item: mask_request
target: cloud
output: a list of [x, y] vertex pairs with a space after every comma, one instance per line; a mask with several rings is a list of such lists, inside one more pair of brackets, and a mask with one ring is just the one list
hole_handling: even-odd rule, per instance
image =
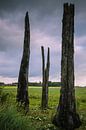
[[12, 83], [17, 81], [17, 78], [12, 78], [0, 76], [0, 81], [6, 83]]
[[61, 43], [62, 25], [63, 7], [63, 3], [66, 2], [70, 2], [75, 3], [75, 8], [76, 6], [75, 13], [75, 67], [76, 83], [81, 85], [85, 85], [86, 83], [84, 79], [86, 78], [85, 67], [86, 69], [86, 60], [85, 56], [86, 42], [86, 32], [85, 28], [86, 24], [86, 9], [85, 4], [86, 6], [86, 1], [82, 2], [81, 0], [76, 1], [74, 0], [60, 0], [62, 1], [56, 0], [46, 0], [48, 1], [42, 0], [17, 0], [10, 0], [6, 1], [4, 0], [0, 2], [0, 54], [0, 74], [1, 78], [0, 79], [7, 82], [6, 78], [10, 78], [10, 81], [15, 81], [16, 78], [17, 80], [22, 54], [23, 48], [24, 28], [24, 19], [25, 13], [28, 9], [30, 18], [31, 38], [31, 47], [30, 64], [29, 73], [30, 77], [29, 79], [34, 81], [39, 80], [41, 80], [42, 71], [41, 68], [42, 64], [41, 57], [41, 45], [43, 45], [45, 49], [45, 58], [47, 55], [47, 48], [50, 47], [51, 64], [50, 71], [50, 79], [57, 81], [60, 81], [61, 60]]
[[21, 42], [23, 41], [23, 37], [22, 32], [23, 32], [18, 26], [13, 23], [11, 23], [9, 19], [3, 19], [5, 20], [1, 19], [0, 20], [0, 30], [2, 30], [0, 33], [0, 51], [5, 51], [11, 49], [9, 48], [13, 49], [20, 46]]

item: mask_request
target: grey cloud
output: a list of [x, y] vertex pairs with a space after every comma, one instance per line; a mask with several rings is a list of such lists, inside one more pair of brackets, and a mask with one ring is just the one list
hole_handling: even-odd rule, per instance
[[12, 54], [12, 52], [10, 53], [5, 52], [7, 53], [4, 52], [0, 52], [0, 76], [4, 76], [5, 78], [5, 76], [10, 77], [17, 77], [18, 76], [19, 64], [20, 58], [17, 52], [15, 50]]
[[81, 12], [85, 12], [85, 9], [86, 1], [82, 2], [81, 0], [60, 0], [62, 1], [58, 0], [46, 0], [48, 1], [42, 0], [27, 0], [29, 1], [25, 0], [3, 0], [4, 1], [0, 1], [0, 10], [1, 10], [0, 12], [11, 12], [9, 13], [15, 12], [21, 10], [25, 11], [26, 10], [34, 11], [32, 10], [37, 11], [39, 12], [36, 12], [40, 14], [42, 11], [42, 16], [45, 15], [50, 14], [51, 16], [51, 14], [54, 10], [58, 10], [58, 15], [59, 13], [59, 9], [61, 13], [63, 3], [68, 2], [75, 3], [76, 9], [76, 11], [80, 13]]
[[[1, 76], [16, 77], [18, 76], [19, 68], [21, 60], [22, 54], [23, 41], [24, 31], [24, 17], [26, 10], [27, 12], [28, 9], [30, 18], [31, 34], [31, 50], [30, 63], [30, 67], [29, 71], [30, 77], [41, 77], [41, 53], [40, 46], [43, 45], [45, 46], [45, 56], [47, 52], [47, 47], [50, 46], [51, 52], [51, 61], [50, 76], [53, 77], [60, 77], [60, 73], [61, 67], [60, 69], [61, 61], [61, 39], [62, 23], [63, 7], [63, 3], [66, 2], [70, 2], [75, 3], [76, 10], [75, 17], [75, 35], [76, 39], [81, 38], [81, 42], [83, 44], [77, 43], [75, 47], [76, 47], [80, 46], [84, 51], [82, 52], [74, 52], [76, 53], [75, 58], [75, 63], [76, 75], [80, 71], [82, 67], [86, 65], [85, 62], [86, 60], [81, 58], [83, 52], [83, 57], [84, 57], [85, 49], [85, 40], [83, 43], [83, 38], [81, 37], [85, 37], [86, 35], [85, 25], [86, 21], [85, 16], [86, 18], [86, 9], [85, 4], [86, 6], [86, 1], [82, 2], [81, 0], [46, 0], [48, 1], [42, 0], [15, 0], [4, 0], [0, 2], [0, 19], [2, 22], [5, 21], [6, 27], [4, 26], [1, 27], [2, 31], [0, 33], [0, 74]], [[8, 61], [5, 59], [9, 59]], [[82, 65], [80, 64], [78, 63], [82, 63]], [[86, 77], [84, 73], [84, 77]], [[80, 18], [85, 18], [83, 19]], [[4, 57], [3, 55], [4, 52]]]

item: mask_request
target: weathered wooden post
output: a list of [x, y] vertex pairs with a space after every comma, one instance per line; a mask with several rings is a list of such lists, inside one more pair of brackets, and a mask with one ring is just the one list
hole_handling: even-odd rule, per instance
[[79, 116], [76, 112], [76, 105], [75, 96], [74, 79], [74, 5], [72, 4], [68, 5], [68, 3], [65, 3], [64, 6], [63, 20], [62, 37], [62, 52], [61, 69], [61, 83], [60, 98], [58, 107], [57, 112], [53, 120], [53, 124], [54, 124], [59, 127], [66, 130], [73, 130], [81, 125], [81, 122]]
[[23, 107], [27, 110], [29, 110], [29, 104], [28, 89], [28, 68], [29, 64], [30, 52], [30, 28], [29, 19], [28, 12], [26, 12], [25, 21], [25, 28], [24, 39], [23, 54], [22, 58], [21, 63], [19, 74], [18, 81], [17, 96], [17, 100], [20, 105], [25, 106]]
[[42, 53], [42, 96], [41, 107], [42, 109], [46, 109], [48, 106], [48, 84], [49, 76], [50, 62], [50, 51], [48, 47], [47, 61], [46, 68], [45, 67], [45, 61], [44, 52], [44, 48], [42, 45], [41, 49]]

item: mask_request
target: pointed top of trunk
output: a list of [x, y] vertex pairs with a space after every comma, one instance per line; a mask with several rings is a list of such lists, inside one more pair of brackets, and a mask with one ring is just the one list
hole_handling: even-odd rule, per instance
[[28, 10], [26, 13], [26, 16], [28, 16]]
[[25, 28], [29, 28], [29, 17], [28, 12], [27, 10], [25, 17]]

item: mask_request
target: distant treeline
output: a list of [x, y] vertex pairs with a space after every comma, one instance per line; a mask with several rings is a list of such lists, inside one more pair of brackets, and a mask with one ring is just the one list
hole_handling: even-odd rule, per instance
[[[49, 87], [60, 87], [61, 86], [61, 82], [55, 82], [49, 81], [48, 84]], [[28, 85], [31, 86], [36, 86], [37, 88], [37, 86], [41, 87], [42, 85], [42, 83], [40, 82], [29, 82]], [[17, 86], [18, 83], [14, 83], [10, 84], [0, 83], [0, 86]]]
[[[61, 82], [53, 82], [49, 81], [48, 84], [49, 87], [60, 87], [61, 86]], [[40, 82], [29, 82], [28, 85], [31, 86], [42, 86], [42, 83]]]
[[[49, 87], [61, 87], [61, 82], [55, 82], [49, 81], [48, 84]], [[41, 87], [42, 85], [42, 83], [40, 82], [30, 82], [29, 81], [28, 86], [38, 87], [37, 86]], [[4, 82], [0, 82], [0, 86], [17, 86], [18, 83], [5, 84]], [[81, 86], [74, 86], [77, 87], [83, 87]], [[86, 86], [82, 86], [85, 87], [86, 87]]]
[[48, 84], [48, 86], [52, 87], [50, 86], [56, 87], [60, 87], [61, 86], [61, 82], [53, 82], [49, 81]]

